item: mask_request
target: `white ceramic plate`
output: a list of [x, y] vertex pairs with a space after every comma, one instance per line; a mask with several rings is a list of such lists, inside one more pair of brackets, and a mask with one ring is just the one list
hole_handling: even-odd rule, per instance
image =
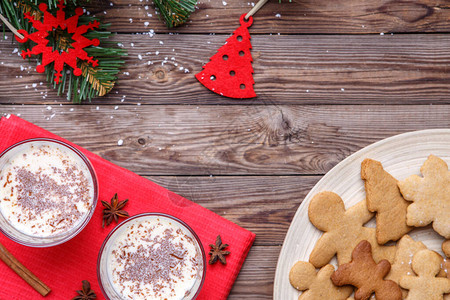
[[[406, 133], [391, 137], [375, 143], [366, 147], [350, 156], [337, 165], [322, 178], [308, 194], [296, 212], [285, 239], [278, 261], [274, 284], [274, 300], [297, 300], [300, 293], [290, 285], [288, 277], [290, 269], [296, 261], [308, 261], [311, 252], [322, 233], [311, 224], [308, 217], [308, 208], [311, 198], [320, 191], [333, 191], [342, 197], [347, 208], [365, 199], [364, 184], [360, 177], [360, 170], [361, 162], [366, 158], [371, 158], [380, 161], [385, 169], [397, 179], [402, 180], [413, 174], [420, 174], [420, 168], [429, 155], [433, 154], [443, 159], [450, 165], [450, 129], [433, 129]], [[415, 240], [420, 240], [430, 248], [442, 254], [441, 247], [443, 238], [438, 235], [429, 227], [412, 230], [410, 236]], [[373, 220], [365, 226], [374, 226]]]

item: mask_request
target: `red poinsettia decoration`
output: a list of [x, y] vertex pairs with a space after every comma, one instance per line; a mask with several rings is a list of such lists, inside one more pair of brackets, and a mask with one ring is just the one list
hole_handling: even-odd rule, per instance
[[[45, 66], [53, 62], [55, 71], [57, 71], [55, 75], [55, 82], [58, 84], [62, 75], [61, 73], [65, 63], [74, 69], [73, 74], [78, 77], [82, 74], [82, 70], [77, 67], [77, 59], [85, 60], [94, 67], [98, 66], [98, 61], [88, 56], [84, 48], [93, 45], [97, 47], [100, 43], [98, 39], [90, 40], [82, 36], [89, 30], [98, 27], [100, 23], [97, 20], [86, 25], [82, 25], [78, 26], [78, 19], [83, 13], [83, 9], [79, 7], [75, 9], [75, 15], [67, 19], [64, 10], [64, 0], [60, 0], [56, 17], [47, 11], [48, 6], [44, 3], [39, 4], [39, 8], [45, 15], [42, 23], [29, 13], [25, 13], [25, 18], [29, 20], [37, 31], [31, 34], [24, 30], [18, 30], [25, 38], [21, 39], [16, 36], [17, 41], [21, 43], [27, 42], [29, 39], [38, 44], [31, 49], [33, 50], [22, 51], [22, 56], [25, 60], [27, 56], [43, 54], [41, 64], [37, 66], [36, 71], [42, 74], [45, 70]], [[48, 37], [52, 31], [57, 29], [66, 30], [71, 35], [70, 37], [74, 42], [66, 49], [53, 50], [53, 47], [49, 45]]]

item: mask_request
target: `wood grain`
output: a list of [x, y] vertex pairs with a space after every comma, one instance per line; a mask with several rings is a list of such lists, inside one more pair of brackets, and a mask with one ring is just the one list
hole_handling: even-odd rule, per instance
[[252, 299], [256, 300], [265, 299], [269, 300], [273, 299], [273, 284], [276, 265], [281, 246], [253, 246], [240, 272], [228, 298], [230, 300]]
[[[97, 111], [95, 106], [54, 106], [49, 109], [44, 105], [32, 105], [24, 106], [2, 105], [0, 113], [16, 113], [28, 120], [100, 155], [106, 159], [141, 175], [298, 175], [311, 175], [324, 174], [344, 158], [367, 145], [384, 138], [404, 132], [432, 128], [448, 128], [450, 124], [450, 106], [443, 105], [351, 106], [303, 106], [297, 105], [237, 106], [139, 106], [135, 105], [101, 106]], [[120, 139], [124, 141], [122, 146], [117, 146]]]
[[147, 178], [176, 193], [199, 204], [233, 222], [255, 233], [257, 237], [254, 246], [266, 246], [281, 245], [295, 212], [308, 192], [320, 178], [320, 176], [200, 176], [151, 176]]
[[[387, 32], [450, 32], [450, 6], [447, 0], [340, 0], [328, 1], [306, 0], [294, 0], [290, 3], [286, 0], [280, 3], [276, 0], [272, 0], [255, 15], [255, 22], [251, 29], [251, 33], [287, 33], [291, 34], [306, 33], [344, 34], [349, 33], [361, 34]], [[89, 9], [92, 14], [103, 17], [104, 21], [112, 24], [111, 30], [119, 32], [148, 32], [151, 28], [157, 32], [200, 33], [231, 33], [239, 26], [238, 20], [241, 15], [248, 12], [257, 1], [217, 0], [199, 1], [195, 11], [186, 25], [176, 29], [167, 29], [163, 23], [156, 14], [150, 0], [116, 0], [112, 1], [95, 1]]]
[[[254, 36], [253, 47], [255, 89], [259, 98], [243, 101], [222, 97], [209, 91], [196, 80], [194, 76], [225, 41], [226, 36], [180, 35], [163, 35], [152, 38], [133, 35], [121, 35], [117, 37], [129, 51], [126, 68], [122, 72], [117, 86], [108, 96], [94, 100], [94, 104], [194, 104], [219, 104], [223, 105], [246, 104], [425, 104], [450, 103], [450, 75], [448, 71], [450, 64], [450, 35], [428, 35], [366, 36]], [[35, 72], [35, 63], [30, 63], [18, 56], [16, 45], [7, 40], [0, 43], [0, 103], [68, 103], [64, 97], [58, 97], [53, 89], [47, 87], [43, 75]], [[20, 89], [20, 98], [16, 95]]]

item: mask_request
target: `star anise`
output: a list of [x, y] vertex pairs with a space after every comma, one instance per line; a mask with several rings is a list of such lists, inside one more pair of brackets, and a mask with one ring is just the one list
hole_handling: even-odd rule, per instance
[[94, 291], [91, 288], [90, 284], [87, 280], [83, 280], [82, 283], [82, 290], [77, 290], [77, 293], [80, 295], [75, 297], [71, 300], [89, 300], [96, 299], [96, 295]]
[[111, 200], [111, 204], [105, 201], [101, 201], [104, 207], [103, 212], [103, 216], [102, 227], [104, 227], [106, 220], [106, 225], [109, 226], [114, 219], [116, 223], [118, 223], [119, 216], [120, 217], [126, 218], [130, 216], [129, 215], [127, 211], [121, 209], [127, 204], [128, 200], [128, 199], [121, 201], [118, 200], [118, 197], [117, 192]]
[[218, 235], [215, 242], [215, 245], [211, 244], [210, 245], [211, 248], [209, 252], [209, 255], [211, 255], [209, 262], [209, 264], [213, 264], [217, 262], [219, 259], [222, 264], [226, 264], [226, 260], [225, 256], [229, 254], [230, 254], [230, 252], [225, 250], [222, 250], [229, 246], [228, 244], [222, 244], [221, 236], [219, 235]]

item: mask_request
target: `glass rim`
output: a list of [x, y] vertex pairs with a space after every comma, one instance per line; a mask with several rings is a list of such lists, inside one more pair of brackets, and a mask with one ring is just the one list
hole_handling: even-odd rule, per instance
[[[82, 223], [66, 232], [68, 236], [63, 233], [47, 237], [43, 237], [35, 236], [24, 233], [23, 234], [37, 240], [41, 239], [45, 239], [53, 237], [60, 237], [62, 238], [52, 242], [35, 243], [25, 242], [7, 232], [0, 226], [0, 232], [13, 241], [25, 246], [40, 248], [50, 247], [62, 244], [70, 240], [76, 236], [87, 226], [93, 215], [98, 202], [98, 193], [99, 189], [97, 176], [95, 170], [87, 157], [79, 150], [73, 146], [63, 141], [51, 138], [39, 137], [37, 138], [31, 138], [20, 141], [8, 147], [0, 153], [0, 160], [10, 151], [17, 147], [28, 143], [37, 142], [45, 142], [58, 144], [67, 148], [76, 154], [85, 164], [88, 169], [92, 179], [94, 191], [91, 208]], [[15, 227], [11, 225], [11, 227]]]
[[203, 264], [203, 269], [201, 281], [196, 292], [191, 300], [195, 300], [198, 296], [201, 290], [205, 280], [207, 267], [206, 262], [206, 255], [202, 244], [200, 239], [193, 229], [190, 226], [180, 219], [174, 216], [165, 213], [151, 212], [147, 212], [145, 213], [141, 213], [130, 217], [123, 221], [112, 229], [103, 242], [98, 255], [97, 262], [97, 279], [102, 293], [106, 300], [110, 300], [103, 287], [100, 272], [101, 259], [103, 255], [106, 246], [110, 239], [117, 230], [126, 224], [133, 220], [146, 217], [150, 217], [154, 216], [159, 217], [164, 217], [172, 220], [180, 224], [188, 230], [193, 236], [199, 246], [201, 252]]

